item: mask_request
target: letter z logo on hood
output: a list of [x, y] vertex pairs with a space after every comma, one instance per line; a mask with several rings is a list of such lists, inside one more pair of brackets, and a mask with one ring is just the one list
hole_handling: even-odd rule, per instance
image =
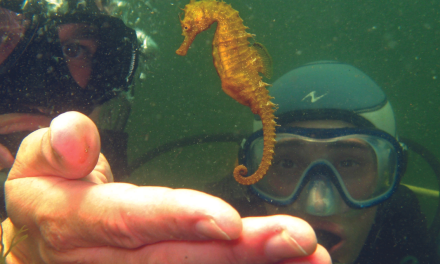
[[311, 92], [304, 97], [301, 101], [303, 101], [307, 98], [310, 97], [311, 99], [311, 103], [315, 103], [316, 102], [322, 98], [326, 95], [328, 94], [328, 92], [320, 96], [316, 97], [315, 96], [315, 92], [317, 91], [313, 91]]

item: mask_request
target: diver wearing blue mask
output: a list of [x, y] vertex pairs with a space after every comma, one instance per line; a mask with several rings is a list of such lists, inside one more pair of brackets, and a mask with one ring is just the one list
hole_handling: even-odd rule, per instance
[[[239, 186], [231, 181], [224, 181], [210, 187], [212, 194], [220, 196], [236, 207], [243, 216], [286, 214], [299, 217], [307, 221], [315, 230], [318, 240], [331, 254], [333, 263], [355, 264], [374, 263], [399, 263], [406, 257], [417, 259], [418, 263], [435, 263], [435, 251], [428, 241], [426, 222], [414, 193], [400, 183], [406, 168], [407, 159], [406, 146], [397, 137], [393, 110], [384, 93], [373, 80], [353, 66], [332, 61], [322, 61], [308, 64], [293, 70], [278, 79], [268, 91], [279, 108], [275, 113], [277, 117], [276, 142], [272, 164], [264, 178], [257, 183], [248, 187]], [[239, 154], [239, 163], [247, 166], [250, 176], [258, 167], [262, 157], [263, 139], [260, 119], [256, 116], [254, 122], [254, 133], [243, 142]]]
[[[330, 215], [346, 211], [349, 207], [358, 209], [371, 207], [379, 204], [388, 199], [397, 187], [405, 167], [405, 158], [404, 147], [390, 135], [379, 130], [352, 128], [339, 128], [325, 129], [290, 127], [277, 127], [275, 156], [269, 171], [264, 179], [251, 187], [256, 194], [267, 202], [279, 205], [296, 204], [298, 210], [304, 210], [311, 214], [321, 216]], [[262, 132], [258, 131], [246, 143], [245, 148], [244, 162], [249, 168], [256, 169], [262, 154]]]

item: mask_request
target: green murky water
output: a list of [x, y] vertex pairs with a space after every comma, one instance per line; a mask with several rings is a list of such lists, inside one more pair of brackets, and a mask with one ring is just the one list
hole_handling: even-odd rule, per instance
[[[306, 1], [264, 0], [245, 1], [229, 0], [233, 7], [238, 10], [249, 32], [256, 35], [255, 40], [265, 45], [273, 59], [273, 77], [269, 84], [291, 70], [306, 63], [319, 60], [336, 60], [353, 65], [368, 74], [385, 92], [395, 111], [398, 135], [403, 139], [409, 139], [425, 147], [436, 159], [440, 158], [440, 1], [335, 1], [313, 0]], [[215, 27], [197, 37], [186, 57], [180, 57], [174, 53], [183, 40], [178, 16], [189, 1], [150, 1], [151, 6], [136, 2], [137, 9], [127, 16], [137, 27], [146, 31], [158, 45], [160, 49], [155, 59], [148, 62], [149, 68], [139, 71], [136, 82], [133, 108], [126, 130], [130, 134], [128, 152], [129, 162], [133, 162], [143, 154], [167, 143], [198, 135], [217, 135], [223, 133], [246, 135], [252, 133], [252, 113], [248, 108], [239, 104], [222, 92], [220, 81], [212, 62], [211, 43]], [[229, 177], [234, 167], [238, 146], [236, 142], [211, 142], [176, 147], [146, 163], [134, 171], [129, 181], [142, 185], [162, 185], [180, 188], [192, 188], [203, 190], [205, 184]], [[403, 180], [404, 184], [425, 188], [418, 195], [424, 213], [431, 225], [437, 209], [438, 184], [433, 170], [419, 154], [410, 151], [408, 169]]]
[[[255, 39], [264, 44], [273, 58], [274, 72], [272, 82], [295, 67], [317, 60], [337, 60], [354, 65], [366, 73], [384, 89], [395, 110], [399, 136], [412, 139], [421, 144], [439, 158], [440, 154], [440, 115], [440, 22], [439, 17], [440, 3], [436, 1], [298, 1], [244, 1], [230, 0], [231, 4], [240, 14], [249, 32], [256, 35]], [[127, 15], [128, 19], [152, 37], [160, 49], [155, 60], [150, 60], [149, 69], [143, 71], [145, 79], [136, 79], [134, 105], [126, 131], [130, 133], [128, 155], [131, 162], [145, 152], [168, 142], [196, 135], [211, 135], [222, 133], [249, 134], [252, 128], [250, 109], [239, 104], [222, 92], [220, 82], [212, 63], [211, 44], [214, 28], [198, 36], [185, 58], [174, 54], [183, 39], [178, 16], [188, 1], [150, 1], [151, 6], [136, 2], [134, 11]], [[154, 184], [180, 187], [201, 188], [206, 183], [227, 176], [233, 168], [237, 149], [237, 143], [205, 143], [175, 149], [154, 159], [135, 171], [130, 180], [140, 184]], [[437, 184], [430, 168], [418, 155], [410, 152], [410, 163], [404, 182], [410, 184], [437, 190]], [[431, 212], [429, 199], [424, 202], [428, 216]]]

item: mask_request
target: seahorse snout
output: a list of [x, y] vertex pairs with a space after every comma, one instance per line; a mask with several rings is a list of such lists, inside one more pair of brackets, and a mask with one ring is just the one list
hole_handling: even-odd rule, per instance
[[188, 34], [182, 34], [186, 37], [185, 38], [183, 42], [179, 48], [176, 52], [176, 54], [183, 56], [184, 56], [188, 53], [187, 52], [195, 38], [195, 36], [192, 36]]

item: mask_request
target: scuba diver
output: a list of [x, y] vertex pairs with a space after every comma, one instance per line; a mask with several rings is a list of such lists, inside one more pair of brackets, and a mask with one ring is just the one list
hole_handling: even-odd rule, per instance
[[[435, 247], [428, 233], [426, 218], [422, 215], [417, 198], [412, 191], [400, 183], [406, 168], [406, 145], [400, 142], [397, 136], [394, 114], [390, 103], [379, 86], [364, 73], [350, 65], [333, 61], [317, 61], [292, 70], [277, 80], [268, 91], [279, 108], [275, 113], [277, 117], [276, 141], [274, 159], [265, 177], [259, 182], [248, 187], [239, 186], [231, 177], [208, 187], [208, 192], [224, 199], [238, 210], [242, 217], [249, 216], [282, 214], [291, 215], [304, 219], [314, 228], [319, 243], [325, 247], [331, 255], [333, 263], [355, 264], [380, 263], [407, 263], [408, 259], [415, 260], [419, 263], [438, 263]], [[239, 163], [248, 167], [250, 176], [258, 167], [262, 157], [263, 137], [261, 120], [255, 115], [253, 134], [240, 146]]]
[[[8, 169], [12, 166], [19, 144], [29, 133], [42, 127], [48, 127], [53, 118], [66, 111], [78, 111], [92, 118], [100, 129], [102, 143], [102, 151], [113, 166], [113, 170], [119, 179], [126, 175], [127, 160], [126, 153], [128, 135], [123, 131], [130, 112], [130, 105], [125, 95], [130, 92], [132, 81], [137, 65], [139, 44], [134, 30], [128, 27], [118, 18], [109, 15], [112, 4], [99, 1], [60, 1], [56, 3], [52, 1], [0, 1], [0, 166], [2, 182], [5, 180]], [[118, 102], [109, 112], [102, 109], [103, 104], [114, 98]], [[0, 206], [4, 215], [4, 206]]]
[[[330, 257], [325, 249], [317, 243], [313, 229], [305, 221], [289, 216], [276, 216], [241, 219], [237, 211], [222, 200], [207, 194], [192, 190], [175, 190], [164, 187], [137, 186], [126, 183], [114, 183], [114, 177], [106, 158], [101, 153], [111, 142], [119, 143], [121, 136], [109, 134], [110, 140], [106, 141], [101, 124], [103, 104], [129, 90], [137, 64], [138, 45], [135, 32], [117, 18], [108, 15], [114, 6], [112, 1], [96, 0], [53, 0], [35, 1], [0, 1], [0, 135], [0, 165], [6, 181], [4, 185], [7, 217], [0, 225], [1, 254], [0, 263], [239, 263], [277, 263], [285, 261], [293, 263], [331, 264]], [[124, 158], [125, 146], [115, 146], [116, 160]], [[120, 113], [116, 111], [116, 127], [125, 127], [119, 121]], [[126, 104], [118, 101], [116, 105]]]

